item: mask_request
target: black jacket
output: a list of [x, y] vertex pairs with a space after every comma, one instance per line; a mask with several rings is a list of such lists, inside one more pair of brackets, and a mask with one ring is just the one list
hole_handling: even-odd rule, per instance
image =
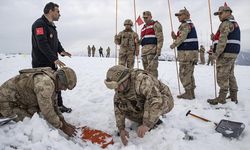
[[43, 14], [43, 16], [35, 21], [32, 26], [32, 66], [33, 68], [40, 67], [50, 67], [55, 70], [56, 70], [56, 65], [55, 67], [54, 61], [58, 59], [58, 53], [60, 53], [64, 50], [58, 38], [57, 32], [56, 30], [56, 26], [48, 21], [46, 17]]

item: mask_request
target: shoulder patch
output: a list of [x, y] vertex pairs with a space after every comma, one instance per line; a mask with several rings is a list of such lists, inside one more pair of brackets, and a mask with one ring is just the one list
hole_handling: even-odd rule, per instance
[[36, 28], [36, 35], [44, 35], [44, 31], [43, 27], [40, 27]]

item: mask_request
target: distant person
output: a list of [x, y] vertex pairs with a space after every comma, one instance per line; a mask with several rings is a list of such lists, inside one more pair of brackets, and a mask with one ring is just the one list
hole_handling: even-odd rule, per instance
[[128, 19], [127, 18], [124, 22], [124, 27], [126, 28], [117, 35], [115, 35], [115, 44], [119, 45], [120, 46], [119, 55], [119, 65], [121, 65], [125, 66], [129, 68], [134, 68], [134, 63], [135, 55], [138, 56], [139, 51], [136, 51], [136, 46], [139, 45], [138, 33], [134, 32], [132, 28], [133, 24], [132, 20]]
[[129, 136], [125, 126], [125, 118], [135, 122], [139, 124], [137, 131], [137, 136], [143, 138], [148, 131], [155, 128], [163, 122], [160, 120], [160, 116], [164, 115], [172, 110], [174, 106], [173, 98], [168, 86], [163, 83], [150, 74], [143, 70], [139, 69], [130, 69], [121, 65], [117, 65], [110, 68], [107, 72], [105, 81], [104, 81], [107, 88], [115, 90], [114, 101], [114, 110], [116, 122], [116, 125], [119, 130], [120, 137], [123, 144], [127, 145], [128, 141], [127, 139]]
[[88, 57], [91, 57], [91, 48], [89, 44], [87, 50], [88, 48]]
[[200, 45], [199, 54], [200, 52], [200, 63], [198, 63], [204, 65], [205, 63], [205, 49], [203, 45]]
[[111, 51], [109, 46], [106, 50], [106, 57], [109, 58], [110, 56], [110, 51]]
[[49, 123], [56, 128], [61, 129], [65, 133], [70, 136], [74, 136], [76, 131], [75, 127], [65, 121], [63, 116], [58, 108], [57, 101], [57, 91], [66, 90], [68, 89], [71, 90], [75, 87], [77, 80], [75, 72], [71, 68], [67, 67], [63, 67], [55, 71], [48, 67], [42, 67], [40, 68], [26, 69], [18, 71], [20, 74], [8, 80], [0, 86], [0, 115], [7, 117], [17, 115], [16, 121], [22, 121], [26, 117], [32, 117], [36, 113], [41, 113], [45, 120]]
[[[50, 2], [45, 5], [44, 9], [44, 13], [41, 18], [38, 19], [33, 23], [32, 28], [32, 66], [33, 68], [42, 67], [50, 67], [54, 70], [57, 70], [57, 66], [62, 67], [66, 65], [63, 62], [58, 59], [58, 55], [71, 57], [71, 54], [65, 51], [60, 42], [57, 35], [58, 35], [54, 21], [58, 21], [60, 16], [59, 7], [59, 5], [52, 2]], [[61, 91], [57, 91], [58, 93], [58, 105], [61, 112], [65, 112], [69, 113], [73, 110], [70, 108], [68, 108], [63, 105], [63, 99], [62, 101]]]
[[208, 53], [208, 60], [207, 65], [209, 65], [209, 64], [213, 65], [212, 55], [213, 51], [213, 50], [212, 46], [210, 46], [210, 50], [206, 53]]
[[212, 59], [217, 61], [216, 62], [217, 76], [217, 81], [218, 85], [220, 88], [219, 92], [219, 96], [213, 99], [208, 99], [207, 102], [212, 105], [217, 105], [218, 103], [223, 104], [227, 103], [226, 102], [226, 97], [229, 89], [231, 101], [235, 102], [237, 105], [238, 101], [237, 96], [238, 88], [236, 80], [234, 74], [234, 69], [235, 61], [240, 51], [240, 29], [238, 24], [233, 17], [231, 8], [226, 5], [223, 6], [219, 7], [218, 11], [214, 13], [214, 15], [218, 15], [221, 22], [221, 23], [217, 32], [214, 36], [214, 34], [211, 35], [211, 39], [212, 39], [214, 44], [213, 49]]
[[198, 48], [199, 50], [197, 35], [195, 27], [190, 18], [190, 14], [188, 10], [186, 8], [179, 10], [179, 12], [174, 15], [178, 17], [178, 19], [181, 24], [177, 33], [176, 35], [173, 31], [171, 35], [174, 40], [174, 41], [170, 46], [171, 50], [177, 47], [177, 55], [178, 53], [177, 59], [179, 62], [179, 76], [182, 84], [185, 90], [185, 93], [178, 95], [177, 98], [179, 98], [191, 100], [195, 98], [195, 93], [194, 91], [196, 87], [195, 83], [194, 72], [194, 66], [196, 62], [197, 64], [198, 58]]
[[103, 48], [101, 46], [99, 49], [99, 53], [100, 57], [104, 57], [103, 52]]
[[96, 49], [94, 45], [92, 47], [92, 57], [96, 56], [95, 55], [95, 51]]
[[150, 11], [144, 11], [143, 14], [143, 19], [145, 23], [142, 29], [141, 30], [141, 47], [142, 45], [141, 54], [144, 71], [145, 70], [149, 71], [154, 77], [158, 78], [158, 67], [159, 61], [158, 63], [158, 58], [161, 54], [161, 50], [163, 45], [164, 39], [163, 33], [162, 26], [159, 21], [155, 21], [152, 19], [152, 15]]

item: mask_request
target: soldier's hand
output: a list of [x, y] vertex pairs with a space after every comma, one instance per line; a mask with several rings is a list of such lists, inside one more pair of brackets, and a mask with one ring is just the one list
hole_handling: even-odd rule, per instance
[[71, 54], [69, 52], [63, 51], [59, 54], [62, 56], [66, 56], [71, 57]]
[[172, 39], [176, 39], [177, 37], [177, 36], [173, 30], [171, 33], [171, 35]]
[[172, 49], [174, 49], [175, 48], [175, 44], [171, 44], [170, 47]]
[[139, 137], [143, 138], [146, 132], [149, 131], [150, 128], [144, 125], [142, 125], [138, 127], [137, 132], [138, 137]]
[[214, 40], [214, 36], [213, 32], [210, 36], [210, 39], [213, 40]]
[[129, 138], [129, 133], [125, 130], [121, 130], [119, 131], [121, 140], [124, 145], [126, 146], [128, 142], [127, 138]]
[[157, 56], [161, 56], [161, 50], [159, 49], [157, 49], [157, 53], [156, 54]]
[[55, 64], [56, 65], [60, 67], [60, 68], [64, 66], [66, 66], [63, 62], [58, 59], [59, 60], [57, 60], [54, 62]]
[[75, 130], [77, 129], [73, 126], [66, 123], [63, 123], [63, 125], [60, 129], [66, 134], [71, 137], [75, 136], [77, 131]]

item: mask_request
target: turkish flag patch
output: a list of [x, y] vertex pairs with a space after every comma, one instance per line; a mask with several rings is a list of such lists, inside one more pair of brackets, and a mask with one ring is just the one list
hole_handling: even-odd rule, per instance
[[38, 27], [40, 28], [36, 28], [36, 35], [43, 35], [44, 34], [44, 30], [43, 27]]

